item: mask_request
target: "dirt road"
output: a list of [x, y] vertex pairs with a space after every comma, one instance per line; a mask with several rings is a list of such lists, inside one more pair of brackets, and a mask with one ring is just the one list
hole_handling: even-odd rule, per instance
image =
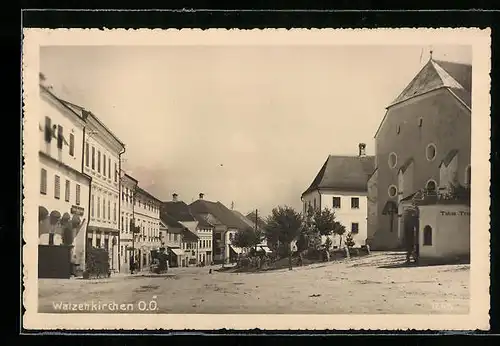
[[469, 307], [469, 265], [458, 265], [415, 267], [398, 267], [404, 260], [404, 254], [390, 253], [374, 253], [369, 256], [340, 262], [332, 262], [297, 268], [251, 274], [239, 273], [208, 272], [208, 268], [172, 268], [166, 276], [143, 275], [127, 276], [116, 276], [108, 279], [92, 280], [73, 279], [69, 280], [39, 279], [39, 312], [81, 312], [116, 313], [122, 311], [127, 313], [136, 312], [177, 313], [221, 314], [244, 313], [267, 314], [378, 314], [382, 313], [393, 314], [467, 314]]

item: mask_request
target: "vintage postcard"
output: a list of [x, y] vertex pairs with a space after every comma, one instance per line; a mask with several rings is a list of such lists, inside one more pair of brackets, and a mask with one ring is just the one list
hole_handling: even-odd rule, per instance
[[25, 29], [23, 43], [23, 153], [25, 161], [23, 173], [23, 280], [24, 328], [35, 330], [182, 329], [343, 330], [466, 330], [489, 330], [490, 30], [470, 29], [408, 29], [288, 30], [143, 30]]

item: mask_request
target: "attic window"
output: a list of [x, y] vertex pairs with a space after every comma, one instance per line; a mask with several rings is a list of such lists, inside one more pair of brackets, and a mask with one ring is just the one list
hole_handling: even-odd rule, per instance
[[418, 127], [422, 127], [423, 123], [423, 119], [421, 116], [418, 120]]

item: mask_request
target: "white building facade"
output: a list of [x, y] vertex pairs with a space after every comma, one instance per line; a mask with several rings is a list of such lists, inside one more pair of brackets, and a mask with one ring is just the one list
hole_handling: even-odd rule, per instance
[[90, 200], [90, 222], [87, 231], [87, 246], [107, 249], [111, 271], [115, 272], [119, 270], [120, 218], [120, 180], [121, 156], [125, 151], [125, 145], [93, 114], [89, 112], [85, 136], [84, 153], [84, 172], [92, 177]]
[[85, 231], [88, 221], [89, 191], [91, 178], [82, 172], [82, 152], [83, 136], [85, 125], [85, 117], [69, 107], [61, 100], [47, 87], [41, 84], [40, 88], [39, 141], [39, 162], [40, 166], [39, 179], [40, 192], [39, 213], [39, 245], [72, 245], [72, 260], [83, 269], [85, 261]]
[[[306, 214], [308, 209], [320, 210], [328, 209], [335, 213], [335, 220], [345, 226], [345, 232], [342, 238], [334, 235], [330, 237], [334, 247], [343, 246], [345, 237], [351, 233], [356, 246], [366, 245], [368, 222], [368, 181], [374, 170], [374, 157], [365, 155], [365, 144], [360, 143], [358, 156], [336, 156], [330, 155], [311, 185], [301, 196], [303, 204], [303, 213]], [[322, 237], [323, 243], [327, 237]]]
[[135, 222], [135, 226], [140, 228], [140, 232], [136, 234], [136, 238], [134, 241], [134, 248], [136, 252], [136, 260], [142, 270], [151, 264], [151, 252], [157, 250], [161, 247], [160, 228], [160, 213], [161, 201], [146, 191], [139, 187], [136, 187], [135, 202], [133, 215]]
[[126, 273], [130, 272], [131, 257], [133, 253], [133, 249], [135, 245], [133, 241], [133, 233], [132, 227], [134, 216], [134, 206], [135, 194], [138, 183], [138, 181], [126, 173], [123, 173], [120, 180], [121, 191], [120, 195], [120, 248], [119, 252], [120, 272]]

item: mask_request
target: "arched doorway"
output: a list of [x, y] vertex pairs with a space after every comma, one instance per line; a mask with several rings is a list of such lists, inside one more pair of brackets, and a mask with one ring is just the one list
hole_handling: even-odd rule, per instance
[[407, 260], [409, 263], [411, 256], [417, 263], [419, 256], [419, 217], [418, 208], [413, 207], [405, 210], [403, 217], [404, 217], [404, 239], [405, 249], [407, 253]]

